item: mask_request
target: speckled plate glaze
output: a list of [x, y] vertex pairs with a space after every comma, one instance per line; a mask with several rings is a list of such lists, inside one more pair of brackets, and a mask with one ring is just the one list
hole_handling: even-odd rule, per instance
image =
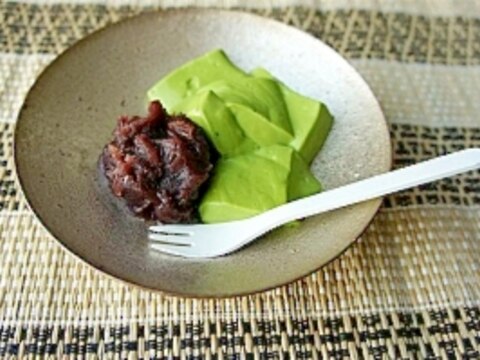
[[313, 170], [328, 190], [332, 188], [389, 170], [391, 163], [390, 139], [384, 117], [377, 101], [364, 80], [340, 55], [320, 41], [294, 28], [253, 15], [228, 10], [176, 10], [140, 15], [99, 31], [79, 42], [54, 61], [43, 73], [30, 91], [17, 124], [15, 134], [15, 159], [18, 177], [29, 204], [43, 225], [69, 251], [100, 271], [135, 285], [174, 294], [201, 297], [219, 297], [256, 292], [290, 282], [314, 271], [341, 254], [364, 230], [378, 209], [381, 200], [372, 201], [308, 219], [300, 227], [280, 229], [236, 253], [217, 259], [191, 260], [174, 257], [151, 251], [148, 245], [146, 223], [127, 214], [97, 183], [96, 164], [102, 148], [109, 139], [119, 114], [144, 114], [146, 110], [146, 90], [169, 71], [189, 60], [214, 48], [223, 48], [237, 65], [246, 70], [261, 65], [300, 93], [325, 101], [335, 117], [335, 124], [325, 146], [314, 161]]

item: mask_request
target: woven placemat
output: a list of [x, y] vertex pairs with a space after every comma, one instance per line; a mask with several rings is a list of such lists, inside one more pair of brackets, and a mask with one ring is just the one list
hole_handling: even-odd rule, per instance
[[[261, 294], [221, 300], [177, 298], [133, 288], [100, 273], [79, 262], [62, 250], [36, 222], [21, 196], [14, 180], [12, 157], [12, 135], [14, 123], [27, 90], [41, 70], [60, 52], [80, 38], [100, 27], [143, 11], [158, 10], [154, 7], [63, 4], [0, 3], [0, 357], [47, 356], [51, 357], [132, 358], [303, 358], [480, 359], [480, 172], [469, 173], [390, 196], [365, 234], [341, 257], [317, 272], [295, 283]], [[399, 167], [464, 148], [480, 146], [480, 18], [369, 10], [343, 9], [319, 10], [313, 7], [267, 8], [247, 10], [294, 25], [326, 41], [349, 59], [368, 81], [379, 98], [389, 121], [394, 149], [394, 166]]]

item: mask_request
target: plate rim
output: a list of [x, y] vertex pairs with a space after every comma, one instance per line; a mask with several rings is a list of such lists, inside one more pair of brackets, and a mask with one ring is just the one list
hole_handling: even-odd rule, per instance
[[29, 210], [36, 220], [47, 233], [50, 238], [60, 245], [62, 249], [85, 265], [98, 271], [109, 278], [138, 289], [159, 293], [170, 296], [198, 299], [222, 299], [239, 296], [255, 295], [292, 284], [313, 274], [342, 256], [349, 248], [355, 244], [371, 225], [382, 206], [385, 196], [370, 201], [373, 211], [365, 225], [340, 252], [326, 262], [299, 276], [296, 275], [290, 279], [275, 283], [269, 286], [263, 286], [251, 291], [243, 291], [228, 293], [219, 292], [214, 294], [206, 295], [191, 292], [187, 289], [181, 292], [166, 290], [136, 283], [119, 276], [112, 274], [78, 254], [56, 235], [54, 231], [44, 222], [41, 216], [32, 205], [23, 185], [22, 176], [19, 171], [18, 150], [19, 125], [24, 115], [24, 111], [28, 106], [28, 100], [32, 92], [38, 85], [41, 79], [47, 75], [59, 60], [67, 54], [112, 28], [141, 17], [175, 14], [190, 13], [235, 14], [250, 17], [275, 24], [309, 37], [315, 41], [320, 43], [330, 51], [338, 55], [353, 72], [360, 78], [373, 96], [375, 106], [381, 115], [387, 138], [388, 148], [388, 162], [387, 171], [391, 171], [393, 164], [393, 156], [391, 136], [386, 118], [383, 110], [369, 83], [364, 78], [348, 61], [345, 57], [325, 42], [309, 33], [289, 24], [283, 23], [277, 20], [252, 13], [235, 9], [200, 8], [177, 8], [148, 10], [106, 25], [88, 34], [67, 47], [46, 65], [30, 87], [24, 99], [14, 124], [12, 154], [14, 165], [14, 178], [19, 186], [18, 188]]

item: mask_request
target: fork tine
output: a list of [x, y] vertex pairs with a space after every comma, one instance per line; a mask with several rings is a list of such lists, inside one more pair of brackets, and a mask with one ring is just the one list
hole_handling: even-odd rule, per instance
[[175, 234], [181, 236], [188, 236], [193, 234], [193, 232], [186, 229], [186, 228], [191, 226], [184, 225], [186, 226], [168, 225], [158, 225], [154, 226], [150, 226], [148, 230], [152, 233], [166, 233]]
[[152, 233], [153, 232], [149, 233], [149, 239], [153, 242], [162, 242], [168, 244], [173, 244], [177, 246], [191, 246], [193, 242], [186, 240], [190, 237], [186, 236], [170, 235], [166, 234]]

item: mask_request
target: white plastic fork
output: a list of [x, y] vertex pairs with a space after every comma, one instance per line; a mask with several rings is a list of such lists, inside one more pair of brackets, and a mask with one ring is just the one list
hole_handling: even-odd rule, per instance
[[151, 226], [149, 236], [152, 249], [179, 256], [194, 258], [208, 258], [221, 256], [233, 252], [273, 229], [289, 222], [372, 199], [471, 170], [480, 169], [480, 148], [464, 150], [369, 178], [292, 202], [285, 204], [253, 217], [243, 220], [214, 224], [184, 225], [163, 225]]

